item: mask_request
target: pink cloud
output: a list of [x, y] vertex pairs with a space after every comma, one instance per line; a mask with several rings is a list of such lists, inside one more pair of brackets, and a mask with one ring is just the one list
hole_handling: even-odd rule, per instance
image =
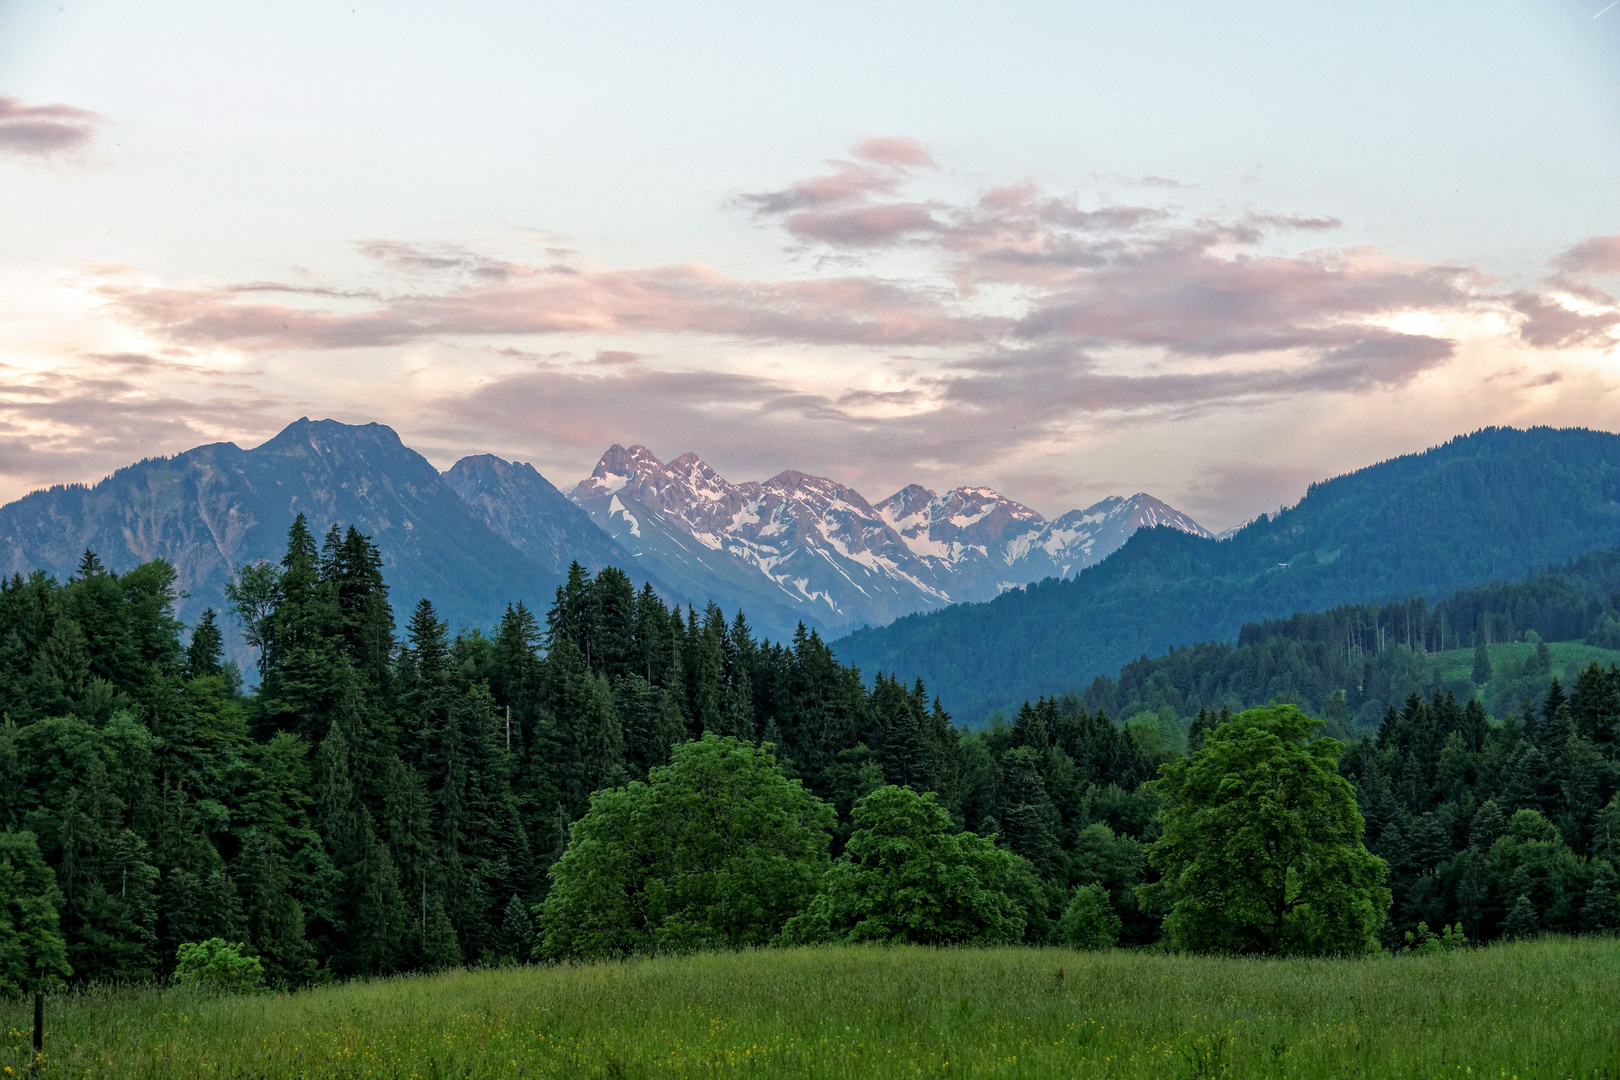
[[1562, 349], [1586, 346], [1612, 347], [1616, 342], [1612, 332], [1620, 326], [1620, 310], [1612, 309], [1595, 313], [1577, 312], [1548, 297], [1522, 293], [1514, 299], [1513, 307], [1524, 316], [1518, 333], [1526, 343], [1539, 348]]
[[0, 152], [41, 157], [74, 151], [88, 145], [102, 119], [97, 113], [63, 104], [28, 106], [15, 98], [0, 96]]
[[[105, 285], [102, 294], [118, 315], [173, 345], [258, 352], [373, 348], [494, 337], [585, 337], [591, 364], [565, 364], [537, 349], [534, 370], [494, 379], [434, 403], [447, 417], [495, 417], [516, 439], [653, 441], [657, 433], [706, 430], [723, 443], [790, 448], [782, 466], [804, 460], [857, 472], [868, 462], [887, 458], [970, 463], [1048, 439], [1076, 418], [1176, 417], [1325, 393], [1360, 394], [1403, 385], [1454, 358], [1454, 343], [1440, 336], [1391, 330], [1394, 315], [1517, 309], [1524, 341], [1542, 348], [1608, 340], [1614, 317], [1577, 314], [1539, 296], [1501, 296], [1477, 268], [1400, 259], [1353, 246], [1290, 251], [1305, 236], [1313, 245], [1340, 223], [1329, 217], [1248, 212], [1221, 218], [1189, 218], [1171, 206], [1084, 200], [1027, 182], [994, 186], [955, 201], [924, 201], [910, 191], [920, 169], [937, 167], [924, 148], [908, 139], [867, 139], [818, 176], [735, 200], [759, 222], [780, 230], [796, 250], [837, 250], [838, 274], [743, 278], [694, 264], [615, 269], [500, 259], [456, 246], [376, 240], [361, 247], [394, 284], [392, 291], [261, 283], [194, 287]], [[814, 395], [762, 376], [661, 370], [626, 339], [653, 334], [736, 343], [764, 342], [904, 354], [905, 386], [890, 390], [854, 388]], [[911, 269], [892, 277], [862, 268], [854, 253], [904, 249]], [[1589, 241], [1561, 257], [1565, 268], [1605, 266], [1605, 245]]]
[[880, 165], [903, 169], [928, 168], [937, 168], [935, 161], [921, 143], [905, 136], [875, 136], [861, 139], [850, 149], [853, 157]]
[[[824, 344], [946, 344], [978, 340], [984, 322], [955, 313], [927, 292], [864, 277], [772, 282], [736, 281], [703, 266], [673, 266], [630, 271], [582, 271], [562, 266], [518, 267], [497, 283], [480, 282], [442, 292], [403, 294], [362, 310], [346, 312], [243, 299], [260, 289], [103, 286], [102, 293], [124, 317], [172, 340], [190, 344], [225, 344], [248, 349], [377, 347], [444, 336], [587, 334], [617, 336], [648, 332], [686, 333], [750, 340], [777, 340]], [[321, 299], [332, 295], [330, 289], [306, 291]], [[292, 294], [306, 290], [276, 287]]]
[[1573, 246], [1558, 257], [1555, 264], [1567, 272], [1582, 274], [1620, 274], [1620, 235], [1591, 237]]

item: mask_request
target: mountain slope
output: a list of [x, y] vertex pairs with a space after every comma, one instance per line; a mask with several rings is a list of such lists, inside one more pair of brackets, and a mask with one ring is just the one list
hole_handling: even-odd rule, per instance
[[463, 457], [441, 476], [447, 485], [470, 505], [481, 521], [528, 558], [562, 576], [575, 559], [594, 572], [608, 565], [631, 566], [630, 555], [591, 521], [585, 513], [528, 463], [509, 462], [490, 454]]
[[1579, 429], [1485, 429], [1420, 454], [1409, 455], [1313, 485], [1298, 505], [1274, 516], [1258, 518], [1222, 543], [1165, 526], [1137, 532], [1116, 552], [1070, 581], [1047, 581], [982, 604], [962, 605], [850, 634], [835, 645], [843, 662], [924, 680], [962, 720], [975, 720], [1021, 699], [1083, 686], [1098, 674], [1111, 673], [1136, 656], [1202, 640], [1234, 638], [1242, 623], [1341, 604], [1379, 601], [1512, 577], [1620, 542], [1620, 435]]
[[485, 625], [496, 619], [506, 603], [522, 599], [543, 609], [563, 575], [526, 557], [479, 519], [425, 458], [404, 446], [391, 428], [376, 424], [356, 426], [304, 418], [259, 447], [245, 450], [229, 442], [202, 446], [170, 458], [149, 459], [122, 469], [94, 486], [61, 486], [38, 492], [0, 508], [0, 565], [7, 574], [40, 568], [64, 577], [73, 571], [85, 549], [94, 550], [109, 568], [120, 571], [157, 557], [175, 565], [179, 589], [190, 595], [178, 604], [179, 615], [190, 622], [204, 606], [223, 607], [223, 587], [234, 567], [260, 559], [279, 560], [285, 549], [286, 532], [297, 513], [305, 513], [318, 535], [332, 523], [353, 524], [373, 537], [382, 555], [397, 616], [403, 618], [424, 595], [457, 625]]

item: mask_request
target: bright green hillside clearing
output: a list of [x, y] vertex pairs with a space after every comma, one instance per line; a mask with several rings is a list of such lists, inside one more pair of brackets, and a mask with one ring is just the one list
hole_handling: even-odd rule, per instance
[[[1612, 664], [1620, 664], [1620, 651], [1601, 648], [1578, 641], [1548, 643], [1552, 659], [1552, 675], [1565, 684], [1566, 689], [1580, 670], [1595, 662], [1606, 668]], [[1474, 649], [1451, 649], [1435, 655], [1441, 666], [1442, 683], [1470, 679], [1474, 660]], [[1500, 669], [1509, 661], [1521, 669], [1526, 660], [1536, 655], [1536, 645], [1526, 642], [1511, 642], [1489, 645], [1487, 651], [1494, 669]]]
[[[287, 996], [207, 998], [177, 991], [113, 990], [53, 999], [47, 1077], [475, 1077], [604, 1076], [910, 1077], [915, 1076], [1302, 1077], [1594, 1077], [1620, 1074], [1620, 940], [1559, 939], [1438, 955], [1314, 961], [1237, 960], [1126, 952], [837, 948], [706, 955], [594, 966], [507, 969], [356, 983]], [[13, 1002], [0, 1017], [8, 1042], [0, 1057], [19, 1076], [25, 1067], [26, 1003]]]

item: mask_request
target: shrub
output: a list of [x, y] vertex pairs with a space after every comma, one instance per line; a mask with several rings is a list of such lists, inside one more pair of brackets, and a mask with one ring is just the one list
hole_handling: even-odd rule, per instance
[[1060, 940], [1069, 947], [1082, 950], [1096, 950], [1110, 948], [1117, 944], [1122, 920], [1113, 910], [1107, 890], [1099, 884], [1078, 886], [1062, 915], [1058, 930]]
[[247, 946], [229, 943], [220, 938], [211, 938], [203, 942], [182, 944], [177, 951], [176, 981], [180, 984], [234, 992], [250, 992], [262, 989], [266, 982], [259, 957], [243, 954]]
[[856, 804], [851, 817], [856, 827], [843, 854], [824, 875], [821, 888], [804, 913], [789, 921], [781, 937], [788, 943], [873, 941], [938, 945], [1014, 943], [1022, 939], [1025, 923], [1023, 910], [1006, 892], [1013, 864], [1011, 855], [995, 847], [992, 839], [965, 832], [953, 832], [951, 820], [932, 792], [920, 795], [907, 787], [890, 785], [868, 794]]

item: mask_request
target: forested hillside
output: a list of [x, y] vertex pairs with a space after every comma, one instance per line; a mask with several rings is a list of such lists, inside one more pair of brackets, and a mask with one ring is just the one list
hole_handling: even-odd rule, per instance
[[1439, 596], [1454, 589], [1512, 577], [1620, 543], [1620, 436], [1581, 429], [1506, 429], [1495, 427], [1312, 486], [1298, 505], [1256, 520], [1223, 543], [1164, 528], [1140, 531], [1115, 554], [1069, 581], [1048, 580], [981, 605], [961, 605], [858, 632], [834, 643], [840, 658], [861, 668], [923, 678], [951, 711], [970, 724], [1026, 698], [1081, 688], [1138, 657], [1201, 641], [1235, 639], [1242, 624], [1340, 605]]
[[[1594, 553], [1523, 580], [1461, 590], [1432, 606], [1421, 598], [1383, 605], [1353, 605], [1242, 626], [1236, 643], [1210, 642], [1176, 648], [1157, 658], [1142, 657], [1123, 666], [1117, 678], [1099, 675], [1079, 696], [1087, 707], [1123, 717], [1165, 709], [1185, 718], [1205, 707], [1242, 709], [1277, 699], [1296, 700], [1315, 714], [1338, 716], [1362, 731], [1377, 727], [1389, 707], [1401, 708], [1411, 694], [1451, 693], [1462, 701], [1479, 693], [1493, 716], [1517, 713], [1525, 700], [1541, 701], [1553, 677], [1553, 651], [1535, 643], [1583, 640], [1600, 649], [1620, 649], [1620, 549]], [[1468, 663], [1451, 663], [1442, 653], [1468, 650]], [[1483, 666], [1474, 651], [1477, 645], [1487, 646]], [[1523, 648], [1508, 648], [1504, 643], [1523, 642], [1532, 638]]]

